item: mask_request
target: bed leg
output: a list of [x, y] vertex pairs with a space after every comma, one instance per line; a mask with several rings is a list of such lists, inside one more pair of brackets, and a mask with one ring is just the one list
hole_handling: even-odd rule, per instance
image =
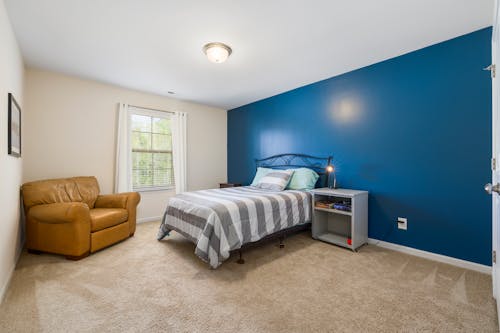
[[244, 264], [245, 262], [245, 261], [242, 257], [242, 251], [240, 250], [238, 250], [239, 255], [239, 259], [237, 261], [238, 264]]
[[279, 243], [280, 241], [279, 245], [280, 249], [284, 248], [285, 247], [284, 240], [284, 236], [281, 236], [279, 239]]

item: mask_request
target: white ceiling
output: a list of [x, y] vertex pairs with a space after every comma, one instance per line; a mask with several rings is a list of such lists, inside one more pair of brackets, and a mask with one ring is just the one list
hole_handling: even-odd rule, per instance
[[[134, 89], [165, 95], [170, 91], [177, 93], [174, 97], [229, 109], [396, 56], [488, 26], [492, 24], [494, 0], [213, 0], [4, 0], [27, 65], [92, 79]], [[210, 63], [202, 52], [203, 44], [214, 41], [228, 43], [234, 50], [228, 62], [221, 64]]]

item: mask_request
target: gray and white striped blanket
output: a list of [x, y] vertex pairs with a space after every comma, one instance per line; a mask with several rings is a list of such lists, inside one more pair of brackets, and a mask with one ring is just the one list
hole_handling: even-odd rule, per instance
[[289, 190], [280, 192], [259, 189], [251, 186], [241, 187], [196, 191], [179, 194], [170, 199], [168, 206], [163, 218], [157, 237], [159, 241], [167, 236], [171, 230], [175, 230], [196, 244], [195, 254], [214, 268], [218, 267], [221, 263], [229, 257], [231, 250], [239, 249], [243, 244], [256, 241], [268, 235], [283, 229], [311, 221], [311, 193], [304, 191]]

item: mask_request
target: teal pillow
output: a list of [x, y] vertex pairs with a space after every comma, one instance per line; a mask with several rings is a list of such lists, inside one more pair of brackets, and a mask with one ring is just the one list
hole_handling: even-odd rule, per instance
[[286, 189], [293, 190], [310, 190], [314, 189], [319, 176], [316, 172], [308, 168], [299, 168], [297, 169], [291, 169], [295, 171], [294, 172], [290, 181]]
[[263, 177], [273, 170], [274, 169], [269, 168], [265, 168], [259, 167], [258, 166], [256, 174], [251, 184], [251, 186], [256, 186], [262, 177]]

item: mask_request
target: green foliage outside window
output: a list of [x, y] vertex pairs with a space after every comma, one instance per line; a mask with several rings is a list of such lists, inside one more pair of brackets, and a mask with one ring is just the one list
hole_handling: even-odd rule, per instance
[[160, 187], [173, 187], [174, 181], [172, 154], [172, 143], [171, 124], [170, 119], [133, 114], [131, 117], [131, 135], [132, 157], [132, 171], [133, 185], [134, 189]]

